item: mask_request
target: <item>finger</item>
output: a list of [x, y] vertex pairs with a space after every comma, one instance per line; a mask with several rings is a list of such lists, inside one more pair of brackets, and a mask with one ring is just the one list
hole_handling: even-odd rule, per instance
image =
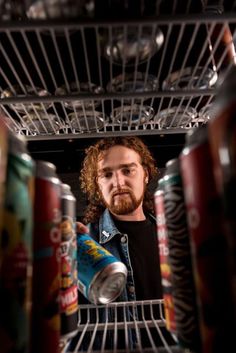
[[81, 222], [78, 222], [76, 223], [77, 227], [77, 232], [81, 234], [88, 233], [89, 233], [89, 231], [88, 227]]

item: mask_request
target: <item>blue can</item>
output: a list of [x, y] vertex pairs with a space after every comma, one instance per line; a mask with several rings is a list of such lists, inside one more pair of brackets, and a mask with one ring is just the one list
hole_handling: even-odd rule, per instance
[[78, 270], [78, 288], [89, 301], [95, 304], [105, 304], [114, 301], [122, 292], [126, 282], [127, 274], [127, 270], [126, 266], [103, 247], [100, 245], [87, 234], [77, 234], [77, 240], [78, 256], [77, 260]]

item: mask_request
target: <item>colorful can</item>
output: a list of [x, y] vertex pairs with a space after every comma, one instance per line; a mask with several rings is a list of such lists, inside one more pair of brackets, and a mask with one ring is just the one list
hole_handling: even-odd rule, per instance
[[171, 272], [172, 289], [175, 313], [176, 329], [176, 334], [180, 345], [195, 352], [199, 352], [201, 347], [198, 317], [197, 301], [193, 274], [192, 261], [190, 246], [189, 230], [188, 230], [186, 209], [183, 190], [179, 159], [175, 158], [166, 162], [166, 169], [163, 180], [164, 198], [165, 213], [168, 237], [169, 257]]
[[60, 326], [60, 313], [59, 306], [60, 284], [60, 254], [61, 234], [60, 230], [61, 218], [61, 183], [56, 174], [56, 167], [51, 163], [43, 161], [36, 161], [35, 189], [34, 218], [34, 251], [33, 274], [33, 297], [32, 318], [33, 322], [32, 345], [32, 353], [55, 353], [59, 352]]
[[176, 324], [174, 304], [173, 297], [173, 289], [171, 275], [171, 271], [169, 259], [169, 249], [167, 228], [164, 204], [163, 177], [158, 182], [158, 187], [154, 195], [155, 203], [155, 208], [157, 227], [158, 244], [159, 248], [160, 264], [162, 283], [163, 292], [164, 308], [166, 323], [166, 328], [175, 335], [176, 333]]
[[208, 139], [208, 127], [205, 125], [188, 134], [186, 145], [182, 152], [180, 157], [185, 199], [187, 208], [187, 215], [192, 249], [196, 290], [199, 302], [200, 312], [199, 316], [202, 341], [202, 353], [219, 353], [230, 351], [230, 346], [234, 346], [234, 332], [232, 304], [232, 300], [230, 295], [227, 260], [227, 250], [226, 239], [222, 225], [222, 212], [220, 199], [216, 189], [216, 185], [213, 172], [212, 161]]
[[124, 288], [127, 276], [127, 270], [126, 266], [103, 247], [94, 240], [87, 234], [77, 234], [77, 242], [78, 254], [77, 258], [78, 264], [78, 288], [89, 301], [95, 304], [105, 304], [113, 301], [120, 295]]
[[77, 332], [78, 316], [78, 299], [77, 276], [77, 247], [75, 226], [76, 224], [76, 199], [72, 193], [69, 184], [62, 184], [61, 186], [62, 190], [61, 201], [62, 218], [61, 225], [61, 282], [60, 301], [61, 323], [61, 338], [69, 338], [74, 336]]
[[33, 180], [34, 164], [27, 150], [26, 142], [22, 137], [14, 135], [9, 132], [9, 143], [5, 197], [3, 215], [3, 228], [0, 234], [0, 254], [1, 258], [0, 275], [0, 331], [1, 353], [28, 353], [30, 348], [30, 332], [31, 324], [30, 320], [32, 299], [31, 295], [32, 283], [32, 232], [33, 190]]

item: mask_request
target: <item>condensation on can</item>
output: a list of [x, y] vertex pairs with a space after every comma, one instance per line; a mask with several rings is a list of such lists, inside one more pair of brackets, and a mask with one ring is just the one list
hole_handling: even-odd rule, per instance
[[103, 247], [94, 240], [93, 240], [91, 236], [87, 234], [77, 234], [77, 240], [78, 254], [77, 258], [78, 262], [78, 288], [89, 301], [95, 304], [105, 304], [114, 301], [121, 293], [125, 285], [127, 276], [127, 270], [126, 266]]
[[61, 203], [62, 218], [61, 225], [61, 281], [60, 298], [61, 332], [61, 338], [71, 338], [76, 334], [78, 321], [78, 308], [77, 267], [77, 247], [75, 225], [76, 227], [76, 199], [72, 193], [69, 185], [62, 182], [61, 187], [62, 188]]

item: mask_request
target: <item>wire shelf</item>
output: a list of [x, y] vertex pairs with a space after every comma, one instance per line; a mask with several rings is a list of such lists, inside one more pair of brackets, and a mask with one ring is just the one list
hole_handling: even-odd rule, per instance
[[[87, 343], [85, 348], [87, 352], [128, 352], [132, 353], [136, 352], [183, 353], [184, 351], [177, 345], [175, 337], [165, 329], [165, 320], [163, 310], [163, 300], [145, 300], [147, 301], [123, 302], [117, 302], [99, 306], [89, 305], [80, 305], [79, 311], [78, 334], [80, 331], [80, 337], [76, 340], [77, 344], [71, 349], [71, 340], [61, 340], [61, 353], [69, 352], [73, 353], [83, 351], [84, 344], [85, 340]], [[132, 330], [136, 337], [136, 345], [132, 346], [129, 340], [129, 335]], [[105, 311], [106, 322], [101, 321], [101, 310]], [[109, 318], [108, 312], [112, 309], [113, 319]], [[112, 342], [108, 348], [106, 346], [108, 338]], [[131, 313], [132, 319], [130, 318], [128, 313]], [[86, 317], [82, 324], [82, 318]]]
[[[235, 64], [236, 20], [236, 6], [233, 1], [214, 1], [214, 7], [210, 1], [188, 1], [183, 8], [180, 1], [150, 1], [139, 1], [136, 7], [137, 11], [132, 15], [133, 1], [115, 1], [111, 7], [110, 1], [103, 1], [103, 5], [110, 9], [109, 19], [102, 17], [102, 5], [95, 1], [34, 1], [1, 1], [0, 47], [1, 57], [0, 80], [0, 107], [10, 129], [26, 136], [28, 140], [98, 137], [135, 134], [139, 135], [181, 133], [185, 133], [187, 129], [206, 123], [213, 115], [212, 104], [217, 93], [218, 87], [224, 80], [231, 66]], [[66, 10], [66, 4], [70, 9], [78, 3], [83, 3], [82, 7], [73, 12], [75, 18], [70, 16], [71, 12]], [[31, 6], [36, 6], [36, 10], [29, 12]], [[17, 2], [18, 6], [6, 5]], [[41, 3], [40, 11], [35, 4]], [[128, 4], [126, 8], [122, 8], [124, 2]]]

